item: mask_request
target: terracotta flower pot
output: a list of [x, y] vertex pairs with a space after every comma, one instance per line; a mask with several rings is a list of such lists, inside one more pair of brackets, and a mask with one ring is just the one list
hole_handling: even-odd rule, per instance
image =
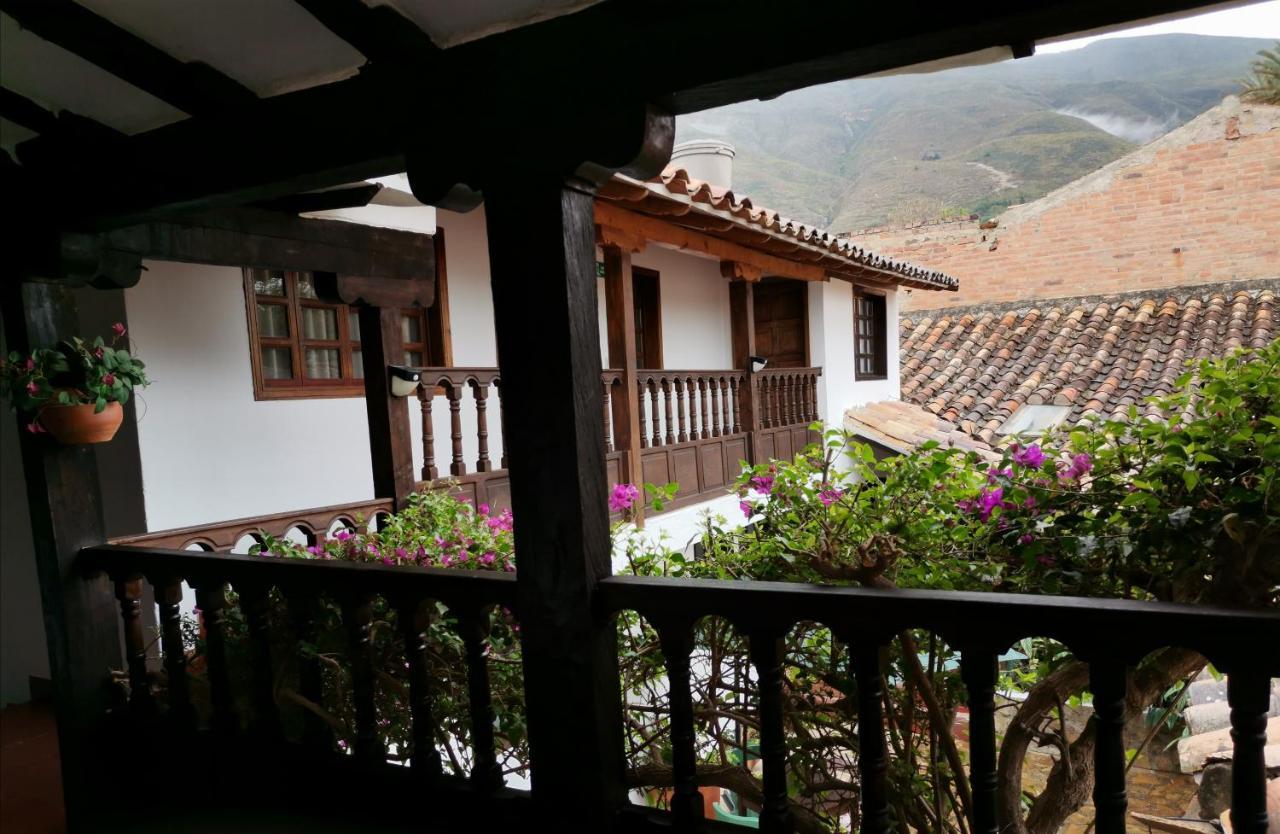
[[60, 405], [48, 405], [39, 413], [39, 423], [62, 444], [70, 445], [100, 443], [112, 440], [123, 421], [123, 410], [119, 402], [110, 402], [102, 412], [94, 413], [94, 404]]

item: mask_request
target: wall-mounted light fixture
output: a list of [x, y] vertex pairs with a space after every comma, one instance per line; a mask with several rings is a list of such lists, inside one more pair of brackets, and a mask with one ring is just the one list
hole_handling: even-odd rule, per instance
[[768, 363], [767, 359], [763, 357], [753, 355], [749, 357], [751, 369], [752, 373], [757, 373], [765, 369]]
[[403, 366], [391, 365], [388, 367], [390, 383], [390, 391], [392, 396], [402, 398], [409, 397], [415, 393], [420, 383], [421, 375], [416, 369]]

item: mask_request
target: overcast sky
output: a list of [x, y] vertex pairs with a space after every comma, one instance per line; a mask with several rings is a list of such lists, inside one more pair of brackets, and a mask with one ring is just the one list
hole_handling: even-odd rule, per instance
[[1037, 54], [1065, 51], [1081, 47], [1100, 39], [1174, 33], [1189, 33], [1206, 35], [1272, 38], [1280, 40], [1280, 0], [1268, 0], [1259, 3], [1182, 18], [1177, 20], [1136, 27], [1097, 36], [1083, 37], [1061, 42], [1037, 44]]

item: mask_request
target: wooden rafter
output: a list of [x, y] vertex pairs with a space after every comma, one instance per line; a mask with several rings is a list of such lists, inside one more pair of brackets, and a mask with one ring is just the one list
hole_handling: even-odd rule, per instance
[[345, 41], [372, 62], [395, 61], [413, 61], [420, 62], [434, 59], [439, 50], [424, 32], [389, 5], [369, 6], [359, 0], [296, 0], [294, 1], [334, 34]]
[[259, 208], [293, 214], [333, 210], [366, 206], [384, 187], [379, 183], [364, 183], [351, 186], [297, 194], [256, 203]]
[[64, 110], [56, 114], [47, 110], [24, 96], [0, 86], [0, 116], [42, 135], [56, 135], [73, 138], [118, 140], [123, 138], [123, 134], [94, 120]]
[[21, 26], [38, 36], [73, 53], [181, 110], [194, 116], [222, 112], [257, 101], [254, 93], [227, 76], [202, 63], [184, 63], [110, 21], [69, 0], [0, 0], [0, 10], [14, 18]]

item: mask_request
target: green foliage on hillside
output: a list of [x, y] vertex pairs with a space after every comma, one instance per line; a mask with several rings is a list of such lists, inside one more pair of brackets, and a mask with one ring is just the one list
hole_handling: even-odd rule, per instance
[[1258, 58], [1250, 64], [1251, 75], [1241, 82], [1244, 88], [1242, 95], [1249, 100], [1267, 104], [1280, 104], [1280, 41], [1274, 49], [1259, 51]]
[[737, 147], [734, 190], [796, 219], [842, 231], [878, 225], [904, 223], [975, 211], [986, 216], [1011, 203], [1029, 201], [1092, 171], [1195, 117], [1240, 88], [1239, 79], [1258, 50], [1272, 44], [1259, 39], [1171, 35], [1101, 41], [1079, 50], [939, 73], [853, 80], [795, 92], [768, 102], [751, 102], [680, 117], [677, 138], [725, 137]]

